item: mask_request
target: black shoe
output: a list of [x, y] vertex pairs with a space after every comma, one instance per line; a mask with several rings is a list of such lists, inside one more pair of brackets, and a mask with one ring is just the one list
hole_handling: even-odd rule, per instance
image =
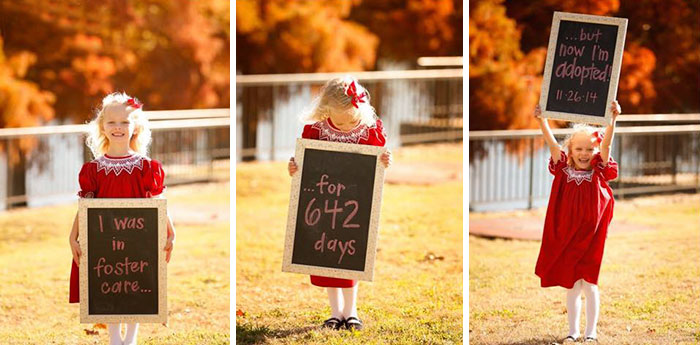
[[363, 329], [363, 324], [359, 318], [355, 317], [349, 317], [344, 321], [346, 329], [351, 330], [355, 330], [359, 331]]
[[337, 318], [333, 317], [329, 318], [330, 319], [325, 320], [322, 326], [322, 328], [328, 328], [336, 330], [338, 330], [343, 326], [344, 322]]
[[572, 336], [567, 336], [562, 342], [562, 343], [573, 342], [578, 342], [576, 341], [580, 338], [575, 338]]

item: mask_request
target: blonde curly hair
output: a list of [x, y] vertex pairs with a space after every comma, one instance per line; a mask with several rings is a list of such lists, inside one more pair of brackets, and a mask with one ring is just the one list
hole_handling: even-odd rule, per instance
[[[355, 120], [359, 119], [361, 124], [371, 127], [375, 125], [377, 120], [377, 116], [374, 108], [369, 104], [370, 96], [368, 91], [352, 76], [347, 75], [342, 77], [331, 79], [323, 86], [320, 93], [312, 102], [311, 106], [304, 111], [301, 117], [303, 122], [315, 122], [322, 121], [330, 117], [330, 114], [337, 113], [347, 113]], [[352, 104], [352, 97], [346, 93], [352, 82], [355, 82], [356, 92], [360, 96], [363, 92], [367, 95], [363, 102], [357, 102], [357, 108]]]
[[109, 141], [104, 132], [103, 124], [105, 111], [114, 109], [114, 111], [127, 111], [130, 120], [134, 125], [134, 131], [129, 142], [129, 148], [139, 154], [146, 155], [151, 141], [151, 132], [148, 126], [148, 121], [143, 111], [141, 106], [134, 105], [132, 97], [123, 92], [116, 92], [108, 95], [103, 98], [101, 108], [98, 110], [94, 119], [88, 123], [89, 128], [86, 140], [86, 144], [92, 152], [95, 158], [102, 156], [109, 150]]
[[570, 167], [575, 167], [572, 154], [572, 139], [577, 135], [584, 134], [590, 137], [591, 141], [595, 143], [594, 148], [594, 154], [600, 152], [600, 143], [596, 142], [596, 133], [601, 131], [602, 128], [592, 126], [585, 124], [578, 123], [573, 126], [574, 132], [566, 136], [565, 140], [563, 145], [566, 149], [568, 159], [567, 160], [567, 165]]

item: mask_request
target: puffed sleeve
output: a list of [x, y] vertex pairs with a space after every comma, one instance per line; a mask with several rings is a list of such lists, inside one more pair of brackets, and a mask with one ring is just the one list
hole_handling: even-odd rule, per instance
[[373, 134], [375, 137], [375, 145], [378, 146], [384, 146], [386, 143], [386, 134], [383, 125], [382, 121], [379, 119], [377, 119], [375, 127], [375, 130]]
[[319, 132], [317, 129], [313, 128], [313, 125], [309, 124], [304, 126], [302, 134], [302, 138], [305, 139], [318, 139], [319, 137]]
[[151, 160], [147, 163], [150, 168], [150, 172], [144, 175], [145, 180], [144, 185], [146, 189], [146, 197], [154, 197], [162, 194], [165, 188], [164, 184], [165, 174], [162, 165], [159, 161], [155, 160]]
[[95, 165], [90, 162], [83, 164], [83, 165], [79, 173], [79, 179], [80, 191], [78, 191], [77, 195], [82, 198], [94, 198], [97, 190], [96, 168]]
[[559, 171], [560, 171], [566, 167], [568, 158], [564, 150], [560, 150], [560, 158], [558, 162], [554, 163], [554, 161], [550, 156], [548, 167], [549, 172], [554, 175]]
[[596, 154], [591, 162], [595, 170], [600, 172], [606, 181], [614, 180], [618, 175], [618, 163], [614, 160], [612, 156], [609, 156], [608, 165], [603, 165], [602, 159], [599, 153]]

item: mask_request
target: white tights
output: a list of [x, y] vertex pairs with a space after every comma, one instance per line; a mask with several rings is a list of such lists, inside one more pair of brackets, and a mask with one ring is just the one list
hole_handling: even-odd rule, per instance
[[[331, 316], [342, 320], [352, 316], [357, 318], [356, 300], [357, 298], [358, 284], [351, 288], [327, 288], [328, 295], [331, 308]], [[342, 292], [342, 302], [340, 298], [341, 290]]]
[[108, 324], [108, 328], [110, 339], [110, 345], [137, 345], [136, 339], [139, 326], [139, 323], [132, 323], [126, 324], [126, 333], [124, 338], [122, 341], [121, 334], [121, 323], [117, 324]]
[[567, 289], [567, 303], [566, 303], [569, 326], [569, 335], [577, 339], [580, 335], [580, 331], [579, 326], [580, 322], [581, 302], [581, 289], [586, 296], [586, 327], [585, 336], [590, 337], [597, 338], [596, 327], [598, 319], [600, 299], [597, 285], [589, 283], [580, 278], [574, 285], [572, 289]]

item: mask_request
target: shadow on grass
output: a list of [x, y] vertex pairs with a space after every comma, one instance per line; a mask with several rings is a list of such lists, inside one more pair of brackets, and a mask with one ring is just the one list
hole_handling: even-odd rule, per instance
[[522, 340], [507, 342], [498, 343], [498, 345], [544, 345], [557, 344], [561, 344], [563, 340], [554, 339], [550, 337], [551, 338], [534, 338], [523, 340]]
[[284, 338], [293, 335], [304, 333], [319, 328], [313, 326], [303, 327], [294, 329], [280, 330], [275, 330], [265, 326], [240, 325], [236, 325], [236, 344], [261, 344], [265, 339], [272, 338]]

